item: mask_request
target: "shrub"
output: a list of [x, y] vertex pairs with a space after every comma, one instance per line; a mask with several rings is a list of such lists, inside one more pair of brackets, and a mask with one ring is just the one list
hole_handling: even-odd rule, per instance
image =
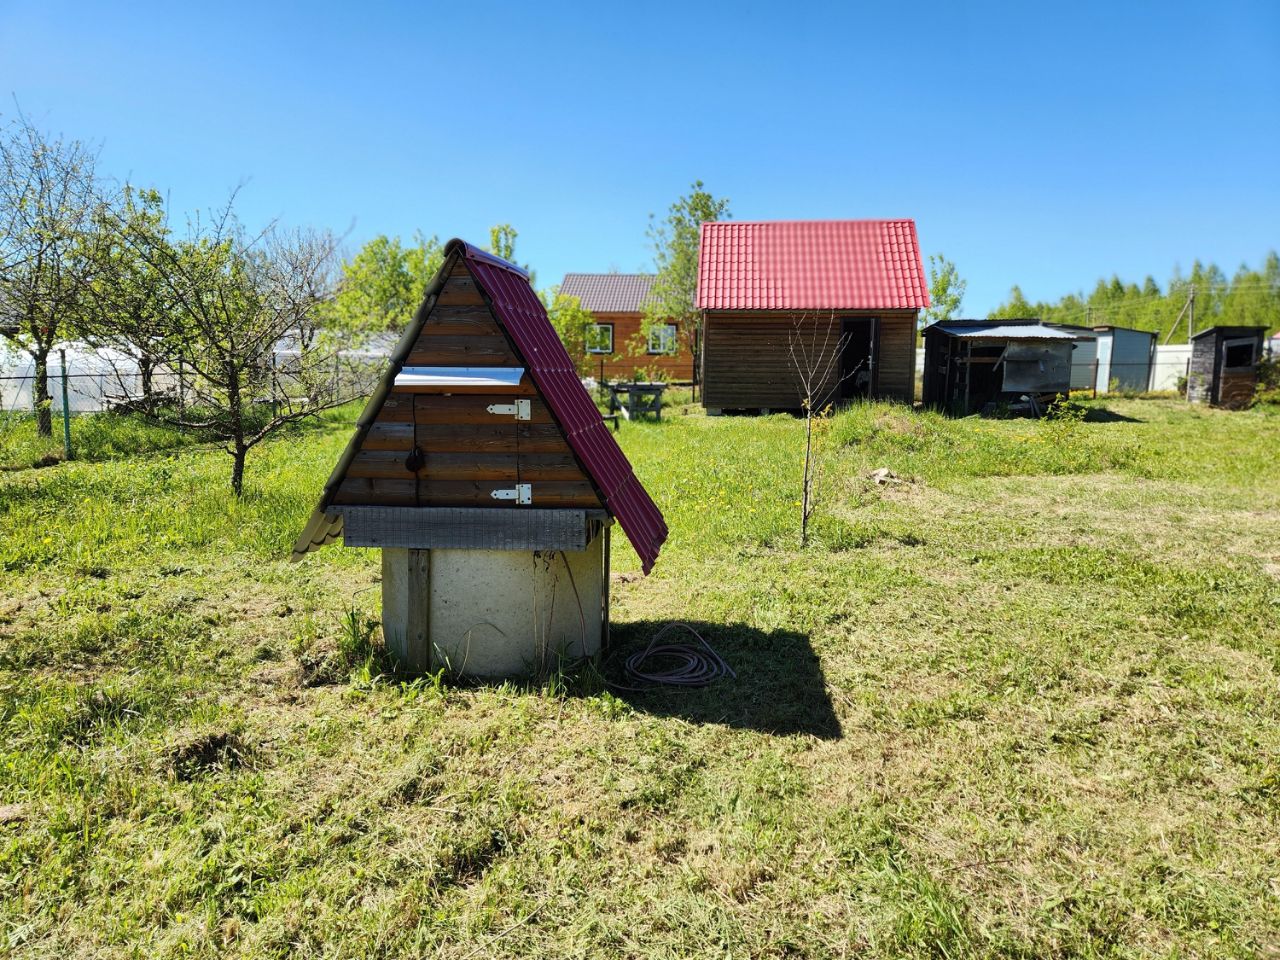
[[1262, 360], [1259, 365], [1258, 380], [1255, 392], [1255, 402], [1261, 404], [1280, 405], [1280, 353]]

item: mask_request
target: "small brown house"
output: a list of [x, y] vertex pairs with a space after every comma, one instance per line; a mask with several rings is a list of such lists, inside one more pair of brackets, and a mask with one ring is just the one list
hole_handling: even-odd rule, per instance
[[1188, 373], [1187, 398], [1192, 402], [1206, 403], [1231, 408], [1246, 407], [1252, 402], [1258, 378], [1258, 370], [1266, 328], [1249, 326], [1214, 326], [1191, 336], [1192, 350]]
[[804, 336], [810, 345], [838, 344], [840, 355], [830, 374], [831, 399], [880, 398], [911, 402], [914, 394], [915, 340], [919, 311], [930, 303], [914, 220], [887, 220], [738, 222], [703, 223], [701, 231], [697, 304], [703, 315], [703, 402], [709, 413], [732, 409], [794, 409], [801, 406], [799, 378], [792, 356], [792, 341]]
[[576, 297], [583, 308], [593, 314], [595, 325], [586, 338], [587, 362], [582, 366], [600, 380], [662, 377], [674, 381], [689, 381], [693, 374], [693, 356], [688, 338], [676, 323], [654, 324], [646, 334], [643, 327], [644, 304], [655, 278], [650, 274], [603, 274], [571, 273], [566, 275], [560, 289], [560, 294]]

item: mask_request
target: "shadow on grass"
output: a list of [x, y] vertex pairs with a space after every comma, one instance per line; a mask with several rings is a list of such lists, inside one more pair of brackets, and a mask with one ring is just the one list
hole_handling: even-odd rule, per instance
[[1096, 407], [1089, 407], [1082, 420], [1087, 423], [1116, 423], [1120, 422], [1133, 423], [1146, 422], [1141, 419], [1120, 414], [1108, 409]]
[[[843, 735], [828, 694], [818, 658], [805, 635], [789, 630], [765, 631], [745, 625], [688, 621], [736, 672], [738, 678], [726, 677], [702, 688], [661, 687], [640, 691], [612, 690], [635, 709], [656, 715], [678, 717], [697, 723], [715, 723], [773, 734], [809, 734], [826, 739], [838, 739]], [[626, 684], [623, 665], [627, 657], [642, 650], [666, 622], [640, 621], [610, 625], [610, 648], [603, 664], [603, 672], [611, 683]], [[662, 642], [698, 642], [684, 631], [667, 635]]]

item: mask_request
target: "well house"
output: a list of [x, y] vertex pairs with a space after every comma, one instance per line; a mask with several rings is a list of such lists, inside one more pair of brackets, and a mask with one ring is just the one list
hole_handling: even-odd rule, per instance
[[535, 672], [557, 657], [595, 655], [607, 638], [609, 530], [616, 519], [649, 572], [668, 533], [664, 520], [604, 423], [522, 269], [455, 238], [447, 244], [444, 263], [406, 329], [294, 548], [295, 559], [340, 537], [347, 546], [382, 548], [383, 627], [389, 648], [408, 671], [446, 668], [461, 675], [506, 676]]

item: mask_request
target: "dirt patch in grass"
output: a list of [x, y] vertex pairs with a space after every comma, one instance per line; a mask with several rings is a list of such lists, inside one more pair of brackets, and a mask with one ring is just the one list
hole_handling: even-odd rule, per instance
[[236, 729], [194, 731], [180, 736], [166, 747], [163, 761], [165, 769], [179, 781], [189, 781], [215, 773], [231, 772], [253, 763], [256, 751]]

